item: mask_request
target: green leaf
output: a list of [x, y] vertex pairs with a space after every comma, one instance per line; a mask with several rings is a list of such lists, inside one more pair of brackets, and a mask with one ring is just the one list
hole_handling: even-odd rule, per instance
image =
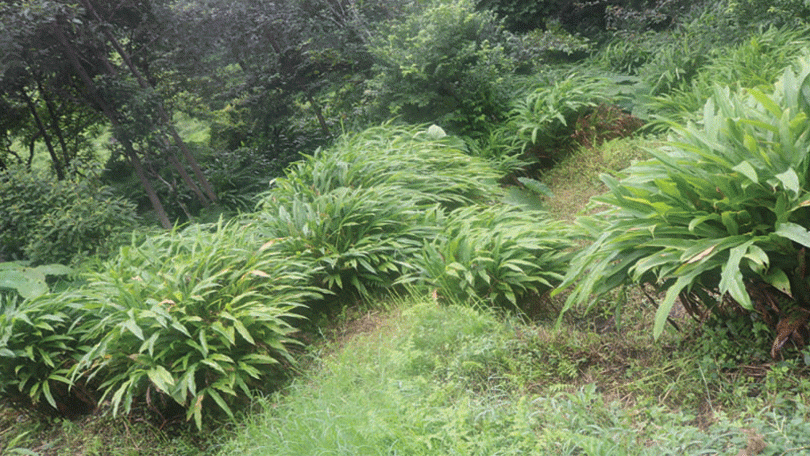
[[147, 375], [151, 382], [161, 391], [168, 394], [175, 385], [175, 381], [171, 373], [162, 366], [158, 365], [147, 371]]
[[144, 340], [144, 335], [142, 329], [138, 325], [138, 323], [134, 320], [127, 320], [122, 323], [123, 327], [131, 332], [137, 337], [141, 340]]
[[72, 273], [73, 269], [67, 266], [60, 264], [49, 264], [47, 265], [41, 265], [34, 268], [34, 270], [46, 276], [51, 275], [67, 275]]
[[759, 183], [759, 179], [755, 169], [749, 162], [745, 161], [739, 164], [733, 168], [733, 170], [741, 173], [750, 180], [755, 183]]
[[22, 298], [31, 299], [43, 295], [49, 291], [47, 284], [44, 280], [40, 280], [21, 270], [12, 269], [10, 270], [5, 269], [0, 271], [0, 288], [8, 288], [16, 290]]
[[719, 290], [721, 294], [729, 293], [740, 305], [749, 310], [753, 310], [750, 298], [745, 287], [743, 276], [739, 266], [742, 259], [747, 252], [749, 247], [753, 244], [753, 240], [742, 245], [735, 247], [730, 250], [728, 260], [723, 267], [719, 286]]
[[799, 178], [795, 171], [790, 167], [788, 170], [783, 173], [776, 175], [776, 178], [780, 180], [785, 187], [787, 189], [798, 195], [801, 189], [799, 182]]
[[126, 392], [131, 384], [132, 380], [131, 379], [126, 381], [117, 389], [112, 398], [111, 402], [113, 405], [113, 416], [117, 416], [118, 410], [123, 397]]
[[782, 110], [776, 102], [775, 102], [769, 97], [760, 91], [755, 89], [747, 89], [748, 93], [752, 96], [775, 117], [782, 117]]
[[666, 323], [675, 301], [683, 290], [692, 286], [694, 280], [699, 274], [700, 270], [696, 270], [684, 275], [680, 276], [673, 285], [668, 288], [664, 299], [659, 306], [656, 312], [654, 327], [654, 338], [657, 340], [663, 332]]
[[800, 225], [789, 222], [777, 224], [777, 228], [774, 234], [795, 242], [807, 247], [810, 247], [810, 231], [809, 231]]
[[49, 384], [50, 383], [46, 380], [41, 383], [42, 392], [44, 395], [49, 404], [55, 409], [57, 409], [57, 405], [55, 400], [51, 393]]
[[234, 326], [239, 334], [248, 342], [253, 345], [255, 345], [255, 342], [253, 338], [250, 333], [240, 320], [233, 320]]
[[768, 283], [788, 296], [792, 298], [791, 288], [790, 281], [786, 273], [781, 269], [774, 269], [769, 271], [769, 272], [763, 279]]
[[230, 408], [220, 395], [215, 389], [211, 388], [207, 388], [205, 391], [217, 404], [232, 420], [235, 419], [233, 414]]

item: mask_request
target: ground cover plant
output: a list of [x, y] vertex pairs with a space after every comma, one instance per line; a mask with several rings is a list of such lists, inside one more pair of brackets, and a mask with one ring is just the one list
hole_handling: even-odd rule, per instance
[[566, 233], [565, 226], [549, 219], [544, 212], [526, 210], [513, 206], [473, 205], [450, 212], [442, 222], [442, 228], [433, 240], [425, 240], [421, 252], [416, 252], [414, 262], [429, 285], [437, 287], [441, 295], [452, 300], [480, 301], [495, 305], [520, 308], [529, 294], [541, 294], [558, 285], [567, 265], [568, 250], [573, 247]]
[[505, 195], [497, 181], [504, 172], [487, 159], [470, 155], [467, 145], [458, 138], [449, 136], [439, 127], [401, 127], [385, 125], [342, 138], [331, 148], [319, 151], [290, 167], [285, 176], [275, 181], [275, 187], [264, 196], [257, 214], [262, 235], [272, 242], [271, 250], [309, 256], [320, 269], [316, 274], [319, 284], [333, 291], [347, 290], [364, 293], [371, 289], [390, 287], [394, 284], [422, 280], [414, 258], [418, 256], [426, 239], [433, 239], [443, 230], [445, 212], [478, 202], [482, 204], [496, 201]]
[[566, 308], [627, 283], [650, 284], [667, 293], [659, 305], [654, 334], [659, 337], [677, 298], [696, 316], [711, 312], [726, 314], [736, 311], [755, 313], [777, 331], [771, 353], [775, 358], [782, 347], [797, 334], [807, 330], [808, 286], [805, 266], [810, 239], [807, 223], [808, 134], [810, 62], [803, 60], [788, 69], [769, 94], [752, 89], [740, 94], [718, 88], [705, 106], [702, 124], [678, 128], [667, 149], [651, 152], [655, 159], [632, 166], [622, 180], [604, 177], [610, 192], [597, 200], [610, 206], [601, 216], [580, 220], [580, 226], [595, 239], [592, 245], [583, 250], [566, 277], [565, 288], [584, 276], [566, 302]]
[[[771, 28], [752, 34], [742, 42], [724, 47], [713, 47], [697, 51], [696, 58], [700, 61], [690, 66], [691, 72], [669, 80], [666, 87], [660, 88], [661, 82], [647, 82], [648, 85], [653, 84], [652, 97], [643, 102], [643, 109], [657, 117], [683, 124], [700, 116], [702, 112], [701, 108], [712, 94], [716, 85], [729, 86], [737, 89], [744, 88], [752, 88], [765, 91], [781, 76], [785, 67], [789, 65], [806, 51], [808, 44], [808, 30], [799, 26], [783, 29]], [[646, 79], [652, 77], [661, 78], [661, 62], [653, 62], [642, 70], [650, 72]], [[658, 60], [674, 52], [676, 56], [684, 54], [682, 49], [668, 47], [669, 51], [660, 53]], [[668, 62], [662, 67], [683, 69], [687, 66], [674, 62]], [[687, 52], [696, 52], [694, 48]]]
[[99, 264], [96, 271], [83, 274], [84, 286], [18, 303], [8, 301], [3, 317], [2, 396], [22, 408], [54, 415], [71, 415], [95, 409], [97, 405], [108, 400], [114, 414], [142, 406], [173, 420], [179, 409], [201, 429], [204, 415], [231, 414], [231, 407], [250, 395], [250, 391], [282, 380], [285, 370], [272, 368], [290, 360], [289, 347], [297, 307], [320, 297], [320, 290], [308, 285], [311, 265], [291, 257], [280, 258], [265, 249], [248, 227], [232, 222], [211, 227], [197, 226], [167, 234], [135, 240], [111, 260]]

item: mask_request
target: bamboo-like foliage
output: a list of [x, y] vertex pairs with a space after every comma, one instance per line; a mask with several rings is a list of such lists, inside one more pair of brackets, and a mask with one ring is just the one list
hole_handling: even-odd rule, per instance
[[289, 167], [284, 178], [276, 180], [276, 187], [266, 195], [259, 207], [265, 207], [283, 204], [304, 194], [316, 196], [341, 187], [366, 188], [384, 185], [395, 186], [418, 197], [423, 202], [440, 203], [446, 207], [457, 207], [477, 201], [496, 199], [500, 191], [496, 181], [502, 176], [488, 160], [468, 154], [467, 145], [459, 138], [448, 136], [440, 127], [406, 126], [400, 127], [386, 124], [352, 135], [344, 135], [335, 146], [325, 150], [320, 150]]
[[288, 202], [262, 214], [261, 233], [269, 239], [268, 248], [283, 255], [301, 255], [309, 260], [317, 269], [314, 275], [318, 284], [335, 291], [349, 287], [364, 293], [371, 287], [389, 286], [398, 278], [412, 269], [409, 258], [418, 252], [422, 239], [434, 237], [438, 231], [435, 218], [436, 205], [424, 203], [412, 192], [394, 186], [383, 185], [375, 187], [353, 189], [346, 187], [340, 187], [317, 196], [298, 195]]
[[464, 141], [446, 135], [440, 127], [398, 127], [384, 124], [344, 138], [333, 148], [319, 151], [289, 168], [285, 177], [277, 180], [276, 187], [266, 194], [260, 206], [261, 231], [274, 251], [305, 255], [317, 266], [316, 283], [335, 291], [349, 288], [364, 293], [371, 287], [387, 286], [414, 272], [411, 258], [420, 251], [424, 239], [433, 239], [440, 230], [437, 217], [441, 208], [450, 209], [499, 198], [504, 194], [497, 182], [500, 175], [488, 160], [468, 155]]
[[608, 86], [604, 81], [580, 75], [572, 75], [567, 78], [549, 85], [544, 85], [536, 88], [515, 102], [513, 108], [510, 112], [508, 121], [503, 128], [514, 135], [514, 149], [543, 157], [550, 157], [559, 148], [565, 146], [573, 132], [574, 122], [580, 114], [608, 100]]
[[564, 227], [560, 223], [549, 220], [543, 212], [523, 210], [517, 207], [475, 205], [455, 210], [449, 214], [443, 225], [443, 232], [434, 240], [425, 242], [422, 250], [415, 260], [424, 280], [440, 289], [444, 296], [464, 301], [470, 299], [501, 305], [519, 306], [519, 299], [527, 294], [546, 291], [559, 284], [563, 277], [572, 245]]
[[[685, 67], [677, 62], [690, 52], [673, 48], [666, 48], [661, 51], [655, 61], [645, 69], [645, 78], [652, 87], [651, 92], [654, 96], [645, 100], [644, 109], [660, 118], [682, 123], [700, 116], [701, 108], [713, 93], [715, 84], [729, 85], [734, 88], [755, 88], [766, 91], [779, 77], [787, 65], [806, 51], [808, 44], [808, 27], [776, 28], [772, 27], [756, 34], [746, 41], [736, 46], [717, 49], [710, 53], [694, 57], [702, 60], [709, 59], [709, 62], [693, 70], [694, 75], [689, 77], [670, 77], [663, 88], [660, 81], [652, 85], [651, 78], [662, 78], [676, 71], [675, 69]], [[671, 56], [670, 61], [666, 61], [665, 56]], [[691, 42], [700, 38], [692, 37]]]
[[[61, 294], [47, 293], [17, 306], [9, 300], [0, 316], [0, 396], [57, 415], [78, 402], [89, 408], [109, 403], [114, 414], [142, 406], [163, 414], [179, 407], [201, 429], [205, 416], [229, 415], [256, 390], [270, 386], [292, 361], [288, 347], [301, 309], [329, 293], [344, 290], [363, 293], [372, 288], [428, 279], [459, 298], [473, 297], [516, 304], [521, 294], [551, 287], [559, 280], [564, 263], [560, 252], [568, 246], [557, 228], [535, 213], [508, 206], [485, 206], [505, 197], [489, 160], [467, 156], [463, 141], [447, 137], [439, 127], [396, 128], [385, 125], [348, 138], [333, 149], [321, 151], [294, 166], [263, 199], [258, 211], [227, 223], [198, 225], [136, 240], [83, 277], [84, 286]], [[476, 274], [468, 281], [468, 273], [453, 269], [458, 264]]]
[[111, 402], [113, 413], [128, 412], [135, 406], [146, 406], [162, 414], [179, 404], [201, 429], [204, 415], [215, 415], [217, 409], [232, 416], [232, 407], [248, 398], [253, 391], [278, 381], [290, 359], [289, 346], [298, 308], [321, 297], [322, 290], [311, 286], [313, 265], [293, 255], [281, 256], [263, 247], [254, 230], [248, 223], [233, 222], [209, 227], [199, 226], [150, 237], [122, 248], [119, 255], [101, 264], [97, 272], [84, 275], [85, 286], [65, 293], [47, 294], [17, 304], [7, 300], [0, 316], [0, 395], [21, 406], [53, 414], [70, 415], [79, 406], [91, 411], [97, 403]]
[[319, 290], [310, 286], [310, 265], [293, 257], [281, 257], [261, 248], [250, 226], [233, 223], [216, 225], [210, 231], [197, 227], [149, 238], [145, 242], [122, 249], [121, 254], [104, 265], [103, 271], [93, 275], [88, 286], [77, 298], [85, 312], [100, 316], [88, 329], [88, 339], [96, 341], [79, 362], [72, 377], [88, 376], [101, 382], [102, 400], [109, 399], [115, 413], [120, 409], [128, 413], [135, 401], [146, 399], [147, 404], [159, 409], [157, 398], [170, 399], [185, 408], [187, 417], [202, 427], [202, 416], [213, 411], [206, 404], [210, 401], [227, 414], [232, 416], [231, 405], [250, 395], [252, 390], [273, 380], [273, 367], [290, 359], [288, 349], [295, 309], [320, 296]]
[[16, 407], [25, 410], [34, 410], [47, 415], [70, 415], [94, 408], [95, 402], [82, 383], [74, 383], [69, 379], [77, 357], [83, 354], [81, 342], [86, 331], [82, 327], [86, 320], [80, 309], [70, 304], [66, 305], [58, 294], [45, 293], [26, 301], [0, 294], [0, 396]]
[[764, 318], [780, 322], [773, 354], [795, 330], [806, 324], [810, 300], [806, 270], [810, 240], [810, 117], [810, 60], [805, 58], [783, 75], [770, 94], [752, 89], [735, 93], [719, 86], [703, 109], [703, 124], [679, 127], [665, 150], [651, 151], [655, 159], [632, 166], [622, 181], [603, 177], [611, 192], [596, 199], [610, 208], [595, 217], [580, 218], [578, 224], [594, 243], [579, 254], [558, 291], [576, 284], [566, 303], [565, 309], [627, 283], [652, 284], [667, 292], [657, 311], [653, 335], [660, 337], [673, 304], [679, 296], [696, 311], [713, 308], [729, 298], [744, 309], [760, 312]]

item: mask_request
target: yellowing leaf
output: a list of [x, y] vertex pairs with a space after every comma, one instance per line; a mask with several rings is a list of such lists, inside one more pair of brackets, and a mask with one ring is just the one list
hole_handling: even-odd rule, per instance
[[265, 250], [269, 248], [277, 242], [278, 242], [279, 239], [272, 239], [261, 246], [259, 249], [260, 252]]
[[693, 257], [687, 261], [687, 264], [693, 264], [703, 259], [707, 256], [713, 252], [716, 247], [716, 245], [715, 245], [706, 249]]

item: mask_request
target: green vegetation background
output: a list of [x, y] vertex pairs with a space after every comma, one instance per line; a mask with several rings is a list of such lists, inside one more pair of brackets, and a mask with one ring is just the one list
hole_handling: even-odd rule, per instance
[[[266, 12], [306, 38], [289, 49], [304, 57], [292, 71], [261, 80], [256, 73], [291, 68], [259, 59], [261, 45], [233, 65], [228, 42], [194, 85], [183, 85], [167, 67], [163, 92], [177, 108], [176, 122], [220, 197], [218, 206], [202, 207], [156, 155], [152, 176], [167, 183], [160, 196], [179, 225], [167, 233], [157, 229], [131, 171], [100, 121], [77, 140], [71, 177], [58, 180], [27, 120], [7, 117], [0, 197], [0, 393], [3, 403], [0, 449], [7, 454], [805, 454], [808, 425], [807, 276], [810, 109], [807, 6], [798, 1], [722, 1], [602, 5], [601, 16], [580, 16], [561, 2], [407, 2], [386, 4], [389, 12], [345, 9], [338, 28], [303, 26], [307, 4]], [[206, 105], [204, 92], [223, 77], [232, 83]], [[198, 3], [178, 2], [172, 6], [193, 19]], [[323, 45], [334, 33], [344, 37], [341, 49]], [[3, 91], [3, 103], [22, 109], [10, 94]], [[346, 73], [343, 64], [354, 59], [359, 66]], [[4, 73], [4, 90], [17, 84]], [[21, 156], [31, 143], [29, 167]]]

